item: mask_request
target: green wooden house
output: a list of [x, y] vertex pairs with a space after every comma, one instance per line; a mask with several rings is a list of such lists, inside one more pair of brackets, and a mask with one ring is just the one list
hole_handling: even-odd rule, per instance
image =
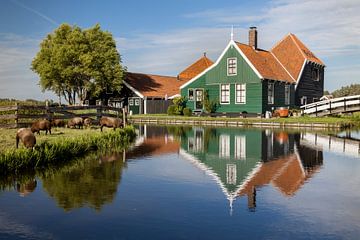
[[[181, 86], [181, 95], [187, 98], [187, 107], [196, 112], [200, 112], [204, 110], [204, 100], [206, 97], [211, 101], [218, 102], [216, 112], [221, 113], [248, 113], [263, 114], [268, 111], [281, 107], [291, 108], [295, 106], [296, 87], [301, 77], [301, 72], [295, 77], [284, 64], [289, 64], [287, 58], [281, 51], [277, 51], [278, 55], [275, 55], [273, 51], [267, 51], [257, 47], [257, 31], [255, 27], [249, 29], [249, 44], [242, 44], [231, 39], [216, 62], [199, 74]], [[290, 61], [303, 65], [303, 61], [296, 61], [290, 58]], [[278, 44], [283, 45], [283, 40], [275, 46], [278, 50]], [[288, 56], [291, 52], [284, 51]], [[308, 65], [308, 59], [304, 63]]]

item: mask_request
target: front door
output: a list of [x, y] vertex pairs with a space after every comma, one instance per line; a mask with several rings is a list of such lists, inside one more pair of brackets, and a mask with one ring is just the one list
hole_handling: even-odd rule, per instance
[[196, 89], [195, 92], [195, 110], [202, 110], [203, 108], [203, 89]]

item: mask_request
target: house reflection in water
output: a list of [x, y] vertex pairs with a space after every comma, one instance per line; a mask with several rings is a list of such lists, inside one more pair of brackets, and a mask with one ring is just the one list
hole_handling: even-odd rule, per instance
[[312, 175], [317, 172], [322, 164], [323, 159], [321, 151], [300, 145], [300, 134], [291, 134], [281, 131], [236, 129], [220, 128], [215, 129], [209, 128], [200, 128], [194, 127], [181, 138], [181, 145], [180, 154], [195, 165], [213, 177], [219, 185], [229, 201], [231, 210], [233, 202], [238, 196], [248, 195], [248, 207], [250, 211], [254, 211], [256, 206], [256, 190], [265, 185], [271, 185], [285, 196], [289, 197], [293, 196]]

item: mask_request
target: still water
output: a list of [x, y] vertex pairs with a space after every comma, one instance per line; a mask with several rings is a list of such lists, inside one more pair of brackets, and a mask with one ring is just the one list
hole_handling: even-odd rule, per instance
[[311, 132], [294, 132], [232, 128], [172, 127], [138, 126], [138, 138], [132, 147], [125, 152], [94, 154], [59, 169], [25, 175], [2, 177], [0, 195], [0, 239], [360, 239], [360, 167], [359, 144], [335, 137]]

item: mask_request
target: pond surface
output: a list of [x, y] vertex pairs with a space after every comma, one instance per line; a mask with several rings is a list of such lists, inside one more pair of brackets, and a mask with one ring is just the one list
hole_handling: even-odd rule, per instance
[[277, 130], [259, 130], [235, 128], [169, 127], [138, 126], [138, 137], [132, 148], [124, 152], [107, 154], [94, 154], [60, 169], [30, 175], [2, 177], [0, 195], [0, 239], [358, 239], [360, 232], [360, 167], [359, 144], [339, 138], [315, 133], [311, 131], [302, 133]]

